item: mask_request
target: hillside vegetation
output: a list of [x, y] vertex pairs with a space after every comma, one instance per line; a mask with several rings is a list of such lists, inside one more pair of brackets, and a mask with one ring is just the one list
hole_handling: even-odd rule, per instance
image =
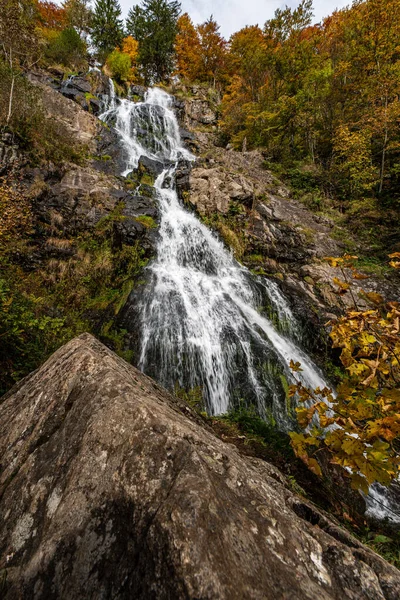
[[[66, 0], [62, 5], [36, 0], [4, 0], [0, 16], [0, 117], [2, 157], [8, 157], [0, 167], [0, 392], [4, 392], [48, 357], [60, 345], [83, 331], [92, 331], [127, 358], [120, 330], [114, 329], [114, 320], [150, 255], [140, 241], [122, 243], [116, 227], [127, 218], [118, 201], [92, 230], [67, 235], [57, 213], [45, 224], [35, 217], [35, 203], [45, 190], [44, 179], [58, 181], [68, 169], [91, 166], [94, 150], [48, 112], [46, 92], [29, 78], [35, 71], [50, 79], [54, 74], [63, 84], [71, 77], [98, 69], [114, 80], [119, 95], [127, 94], [131, 86], [174, 85], [183, 99], [197, 88], [203, 89], [218, 116], [217, 126], [206, 129], [218, 146], [243, 152], [259, 148], [266, 168], [289, 186], [293, 194], [311, 210], [336, 222], [343, 249], [349, 252], [344, 259], [329, 258], [330, 263], [343, 269], [336, 282], [338, 296], [352, 295], [352, 281], [364, 278], [363, 270], [395, 279], [400, 256], [400, 0], [365, 0], [332, 14], [321, 23], [312, 25], [312, 0], [303, 0], [296, 9], [282, 8], [262, 27], [249, 25], [225, 41], [213, 16], [196, 26], [175, 0], [145, 0], [132, 7], [124, 23], [117, 0]], [[316, 455], [322, 449], [346, 472], [350, 470], [353, 487], [365, 490], [376, 480], [387, 486], [398, 475], [400, 430], [399, 357], [399, 299], [365, 294], [363, 306], [355, 305], [331, 326], [331, 338], [340, 355], [334, 355], [341, 385], [336, 401], [329, 390], [305, 390], [300, 384], [289, 392], [306, 402], [299, 412], [300, 428], [313, 424], [318, 413], [321, 424], [341, 427], [328, 437], [320, 427], [292, 435], [294, 450], [317, 475], [322, 474]], [[137, 219], [144, 229], [154, 228], [153, 216], [143, 215]], [[230, 206], [231, 220], [242, 213], [240, 205]], [[352, 252], [356, 245], [363, 252], [357, 267]], [[49, 253], [43, 266], [39, 238]], [[87, 91], [84, 98], [90, 113], [90, 100], [100, 101]], [[333, 415], [328, 415], [323, 398], [333, 404]], [[91, 138], [102, 137], [94, 124]], [[296, 373], [302, 365], [292, 365]]]

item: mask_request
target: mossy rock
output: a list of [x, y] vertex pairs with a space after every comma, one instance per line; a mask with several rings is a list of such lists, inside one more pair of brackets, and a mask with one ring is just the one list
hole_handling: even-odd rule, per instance
[[158, 226], [155, 220], [151, 216], [147, 215], [140, 215], [136, 217], [135, 216], [135, 220], [143, 225], [148, 229], [157, 228]]

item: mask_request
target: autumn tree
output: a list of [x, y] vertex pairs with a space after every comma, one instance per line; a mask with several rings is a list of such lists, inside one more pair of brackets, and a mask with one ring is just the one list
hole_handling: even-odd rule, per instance
[[258, 100], [262, 88], [266, 81], [267, 72], [266, 47], [264, 36], [262, 30], [257, 26], [246, 27], [231, 36], [230, 43], [229, 54], [230, 70], [235, 74], [240, 76], [251, 100], [254, 101]]
[[175, 0], [142, 0], [142, 4], [134, 6], [129, 12], [126, 24], [127, 31], [139, 44], [139, 55], [138, 60], [140, 72], [146, 84], [160, 82], [166, 80], [170, 77], [174, 67], [174, 49], [175, 39], [178, 32], [178, 20], [181, 10], [181, 4]]
[[199, 77], [201, 57], [201, 46], [200, 37], [198, 32], [192, 21], [186, 12], [177, 21], [178, 31], [175, 42], [175, 50], [177, 65], [177, 73], [182, 80], [194, 81]]
[[72, 27], [77, 31], [80, 36], [89, 34], [91, 26], [92, 15], [89, 0], [65, 0], [62, 6], [65, 12], [65, 18], [67, 26]]
[[110, 72], [112, 77], [120, 83], [130, 83], [134, 81], [136, 73], [136, 65], [138, 57], [138, 42], [128, 35], [122, 42], [121, 49], [117, 48], [107, 57], [106, 64]]
[[41, 27], [47, 28], [55, 30], [61, 30], [66, 24], [66, 16], [65, 9], [59, 6], [53, 2], [47, 1], [39, 1], [37, 4], [39, 22]]
[[371, 191], [377, 181], [378, 175], [378, 171], [372, 166], [371, 139], [372, 134], [371, 129], [367, 128], [362, 130], [358, 129], [351, 131], [347, 125], [339, 125], [333, 135], [333, 146], [334, 174], [337, 178], [337, 186], [340, 191], [343, 198], [358, 198]]
[[136, 63], [138, 58], [139, 52], [139, 45], [137, 41], [131, 36], [127, 36], [127, 37], [123, 39], [122, 46], [122, 51], [127, 54], [130, 58], [133, 67]]
[[227, 42], [222, 36], [219, 31], [220, 27], [211, 15], [210, 18], [196, 28], [200, 37], [200, 61], [198, 75], [198, 80], [210, 83], [215, 87], [217, 81], [221, 80], [225, 66], [227, 46]]
[[121, 17], [121, 7], [117, 0], [96, 0], [94, 7], [93, 16], [91, 24], [92, 28], [91, 33], [94, 44], [103, 57], [113, 50], [117, 46], [121, 44], [124, 36], [123, 29], [123, 23]]
[[[322, 475], [317, 453], [323, 450], [329, 453], [331, 463], [340, 465], [351, 480], [352, 487], [367, 492], [370, 485], [376, 481], [387, 486], [399, 475], [400, 456], [400, 302], [387, 302], [376, 292], [361, 292], [363, 308], [352, 289], [351, 280], [365, 278], [354, 266], [355, 257], [346, 255], [341, 258], [329, 258], [330, 265], [341, 268], [341, 276], [334, 279], [339, 295], [351, 294], [354, 305], [345, 315], [330, 323], [333, 347], [341, 349], [340, 359], [348, 375], [337, 388], [336, 396], [329, 388], [309, 390], [299, 381], [290, 388], [290, 395], [298, 398], [297, 414], [302, 433], [291, 432], [292, 445], [297, 455], [316, 473]], [[400, 252], [390, 254], [392, 268], [400, 268]], [[300, 363], [291, 363], [294, 373], [302, 371]]]

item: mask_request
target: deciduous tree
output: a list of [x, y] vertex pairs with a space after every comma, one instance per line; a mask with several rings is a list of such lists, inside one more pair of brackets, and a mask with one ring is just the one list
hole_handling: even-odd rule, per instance
[[177, 73], [183, 80], [194, 81], [199, 78], [201, 57], [201, 46], [200, 37], [198, 32], [187, 12], [179, 18], [177, 23], [178, 27], [178, 33], [175, 42], [175, 49], [177, 64]]
[[222, 36], [219, 31], [220, 27], [211, 15], [209, 19], [197, 27], [200, 38], [200, 46], [201, 52], [198, 78], [202, 81], [206, 81], [215, 87], [216, 83], [222, 77], [226, 61], [227, 42]]
[[[334, 347], [341, 349], [340, 359], [348, 375], [338, 387], [336, 396], [328, 389], [307, 390], [300, 382], [290, 387], [290, 394], [298, 397], [300, 405], [297, 411], [300, 427], [306, 430], [302, 433], [291, 432], [292, 445], [298, 456], [317, 474], [322, 474], [317, 458], [319, 450], [323, 449], [329, 453], [331, 462], [344, 468], [351, 480], [352, 487], [367, 492], [370, 485], [376, 481], [386, 486], [399, 475], [400, 455], [400, 302], [384, 302], [384, 298], [374, 292], [363, 292], [363, 299], [369, 303], [369, 308], [360, 308], [356, 297], [352, 291], [351, 280], [364, 278], [354, 266], [355, 257], [346, 255], [341, 258], [329, 258], [330, 265], [341, 267], [341, 277], [334, 279], [339, 295], [352, 294], [355, 306], [343, 316], [332, 322], [330, 335]], [[400, 268], [400, 252], [390, 254], [392, 268]], [[300, 363], [291, 363], [294, 373], [301, 371]]]

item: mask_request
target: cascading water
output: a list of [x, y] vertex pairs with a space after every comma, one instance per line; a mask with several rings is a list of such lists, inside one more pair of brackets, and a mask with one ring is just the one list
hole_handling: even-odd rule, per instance
[[[179, 202], [175, 188], [175, 172], [180, 160], [195, 160], [189, 151], [182, 146], [178, 124], [172, 108], [172, 99], [166, 92], [156, 88], [148, 90], [144, 102], [135, 103], [127, 99], [116, 99], [114, 87], [110, 79], [110, 94], [105, 100], [105, 110], [100, 118], [113, 124], [120, 136], [126, 157], [125, 175], [137, 167], [141, 156], [163, 163], [164, 167], [155, 184], [161, 216], [156, 259], [148, 266], [149, 280], [138, 309], [141, 323], [139, 367], [168, 388], [173, 389], [176, 384], [186, 388], [201, 387], [210, 414], [226, 413], [232, 403], [242, 398], [256, 404], [261, 415], [272, 414], [280, 429], [288, 431], [292, 423], [286, 403], [285, 387], [294, 380], [289, 366], [290, 360], [301, 362], [303, 371], [296, 374], [310, 388], [327, 386], [322, 374], [300, 346], [299, 328], [289, 306], [276, 283], [270, 280], [254, 278], [247, 269], [237, 263], [218, 238]], [[393, 522], [400, 522], [395, 499], [377, 484], [366, 499], [369, 515], [379, 519], [387, 518]], [[262, 308], [267, 306], [277, 319], [268, 318]]]
[[[201, 387], [209, 413], [216, 414], [226, 412], [233, 401], [243, 398], [256, 404], [260, 413], [264, 415], [269, 411], [281, 427], [286, 428], [288, 417], [285, 405], [285, 388], [293, 379], [289, 366], [290, 359], [301, 362], [303, 382], [312, 387], [325, 386], [322, 374], [295, 341], [296, 326], [290, 309], [275, 283], [267, 280], [257, 282], [246, 269], [239, 265], [216, 236], [179, 202], [175, 188], [175, 171], [180, 159], [193, 160], [193, 156], [182, 146], [178, 124], [171, 105], [172, 98], [159, 88], [148, 90], [144, 103], [134, 103], [123, 98], [116, 105], [113, 92], [103, 119], [114, 119], [126, 153], [126, 174], [137, 167], [140, 156], [163, 162], [165, 166], [155, 183], [161, 216], [156, 258], [149, 267], [149, 282], [139, 310], [142, 329], [139, 367], [171, 390], [176, 384], [188, 388]], [[284, 326], [281, 333], [270, 319], [259, 312], [259, 307], [268, 302]]]

